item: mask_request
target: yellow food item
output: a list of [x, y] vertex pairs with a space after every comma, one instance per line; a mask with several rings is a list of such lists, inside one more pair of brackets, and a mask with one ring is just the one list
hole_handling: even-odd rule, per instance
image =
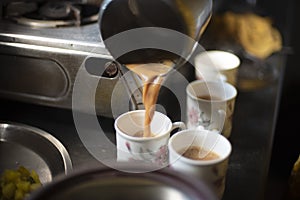
[[271, 55], [273, 53], [280, 50], [282, 47], [282, 43], [281, 36], [278, 30], [272, 27], [271, 22], [269, 18], [256, 15], [252, 13], [249, 13], [239, 17], [237, 17], [238, 21], [238, 39], [240, 43], [246, 51], [253, 55], [258, 57], [264, 59]]
[[290, 178], [289, 182], [289, 186], [288, 190], [287, 199], [293, 200], [300, 199], [300, 165], [300, 154], [299, 156], [293, 167]]
[[282, 38], [280, 32], [272, 25], [272, 21], [269, 17], [265, 17], [252, 13], [236, 13], [229, 11], [222, 14], [213, 17], [211, 27], [213, 32], [217, 34], [217, 38], [224, 40], [228, 40], [233, 41], [241, 45], [245, 51], [252, 55], [261, 59], [265, 59], [275, 52], [280, 51], [282, 47]]
[[34, 190], [38, 188], [42, 185], [41, 183], [38, 175], [34, 170], [30, 171], [21, 165], [17, 170], [5, 170], [1, 176], [0, 181], [0, 200], [22, 200]]

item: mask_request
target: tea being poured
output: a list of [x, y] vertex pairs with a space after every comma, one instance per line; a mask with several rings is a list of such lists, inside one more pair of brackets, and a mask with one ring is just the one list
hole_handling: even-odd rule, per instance
[[[155, 106], [161, 86], [168, 72], [173, 68], [178, 68], [184, 65], [195, 49], [201, 36], [209, 22], [212, 12], [212, 0], [121, 0], [106, 0], [101, 3], [99, 15], [99, 26], [102, 39], [110, 54], [120, 63], [138, 75], [141, 79], [143, 83], [143, 102], [146, 111], [145, 120], [145, 128], [143, 136], [147, 137], [151, 137], [150, 123], [155, 111]], [[175, 62], [176, 66], [174, 64], [171, 60]], [[162, 63], [159, 61], [167, 61]], [[114, 22], [113, 27], [111, 22]]]
[[154, 134], [152, 134], [150, 126], [152, 118], [154, 114], [155, 109], [157, 100], [161, 86], [166, 76], [165, 75], [170, 71], [173, 64], [173, 62], [169, 61], [165, 61], [161, 63], [134, 64], [132, 64], [126, 65], [128, 69], [132, 71], [140, 77], [142, 81], [143, 85], [143, 103], [145, 108], [145, 112], [144, 129], [143, 137], [150, 137]]

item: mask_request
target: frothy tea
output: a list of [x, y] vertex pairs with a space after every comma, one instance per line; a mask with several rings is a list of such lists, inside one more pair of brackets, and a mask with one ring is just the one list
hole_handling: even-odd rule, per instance
[[169, 72], [173, 63], [170, 61], [166, 61], [162, 63], [137, 64], [134, 64], [126, 65], [128, 69], [132, 71], [138, 75], [141, 79], [143, 83], [143, 102], [145, 109], [145, 113], [144, 130], [143, 137], [151, 137], [152, 133], [151, 132], [150, 125], [153, 115], [154, 115], [155, 107], [160, 89], [165, 77], [164, 75]]
[[[186, 150], [182, 150], [178, 153], [181, 153], [184, 157], [195, 160], [212, 160], [220, 158], [220, 156], [214, 152], [210, 151], [209, 151], [198, 146], [191, 146]], [[201, 156], [200, 158], [200, 155], [204, 155], [203, 157]]]
[[[139, 130], [141, 131], [137, 131], [137, 132], [133, 134], [133, 137], [144, 137], [144, 130]], [[156, 135], [152, 133], [151, 134], [151, 135], [147, 137], [155, 137]]]
[[220, 98], [215, 96], [205, 95], [200, 95], [202, 96], [197, 96], [198, 99], [208, 100], [211, 101], [209, 100], [215, 101], [219, 101], [223, 99]]

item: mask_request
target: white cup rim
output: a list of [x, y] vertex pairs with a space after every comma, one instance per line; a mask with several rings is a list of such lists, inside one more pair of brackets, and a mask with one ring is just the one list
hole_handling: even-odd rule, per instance
[[[211, 65], [215, 67], [217, 69], [221, 71], [225, 71], [234, 69], [239, 67], [241, 62], [239, 57], [236, 55], [230, 52], [222, 50], [209, 50], [200, 53], [196, 55], [194, 59], [196, 68], [200, 67], [199, 64], [205, 62], [209, 62], [204, 64], [209, 65]], [[222, 60], [226, 59], [231, 62], [226, 62], [222, 61], [222, 64], [226, 63], [226, 66], [221, 68], [215, 59], [217, 58], [221, 58], [222, 56]], [[205, 61], [203, 58], [203, 57], [207, 59]], [[226, 56], [226, 58], [223, 57]]]
[[[232, 150], [232, 146], [228, 139], [219, 133], [214, 131], [204, 130], [197, 130], [191, 129], [187, 129], [178, 132], [171, 136], [168, 143], [169, 154], [175, 154], [178, 159], [180, 159], [185, 163], [198, 166], [208, 166], [220, 163], [227, 159], [228, 159], [231, 154]], [[196, 134], [201, 134], [205, 132], [206, 132], [209, 134], [216, 134], [220, 137], [219, 139], [223, 140], [223, 141], [228, 148], [228, 149], [227, 153], [223, 156], [219, 158], [211, 160], [195, 160], [187, 158], [183, 156], [174, 149], [172, 145], [173, 140], [174, 140], [179, 136], [188, 133], [186, 132]]]
[[[237, 89], [231, 84], [227, 82], [219, 81], [214, 81], [198, 80], [194, 80], [188, 84], [186, 88], [186, 92], [190, 98], [191, 98], [198, 101], [211, 102], [225, 102], [233, 99], [236, 98], [237, 94]], [[202, 83], [209, 84], [220, 84], [224, 85], [224, 88], [229, 88], [230, 91], [233, 91], [232, 95], [229, 96], [225, 98], [223, 98], [219, 100], [209, 100], [197, 98], [195, 95], [194, 96], [190, 90], [192, 90], [193, 86], [197, 85], [198, 84], [204, 84]]]
[[172, 128], [172, 123], [169, 117], [161, 112], [155, 111], [154, 116], [156, 115], [160, 115], [164, 117], [168, 123], [166, 131], [162, 132], [158, 134], [153, 137], [137, 137], [131, 136], [125, 133], [119, 128], [118, 124], [120, 119], [130, 114], [145, 112], [145, 110], [132, 110], [134, 111], [129, 111], [122, 114], [115, 120], [114, 125], [117, 134], [126, 139], [131, 141], [142, 142], [150, 141], [159, 139], [165, 137], [168, 133], [169, 135]]

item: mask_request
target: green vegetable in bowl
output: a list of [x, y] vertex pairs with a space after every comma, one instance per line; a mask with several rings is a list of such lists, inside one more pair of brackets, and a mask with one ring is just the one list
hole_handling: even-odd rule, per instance
[[0, 200], [22, 200], [27, 196], [33, 191], [42, 186], [38, 174], [33, 170], [29, 171], [29, 170], [22, 166], [21, 166], [16, 170], [5, 170], [1, 176], [0, 181]]

